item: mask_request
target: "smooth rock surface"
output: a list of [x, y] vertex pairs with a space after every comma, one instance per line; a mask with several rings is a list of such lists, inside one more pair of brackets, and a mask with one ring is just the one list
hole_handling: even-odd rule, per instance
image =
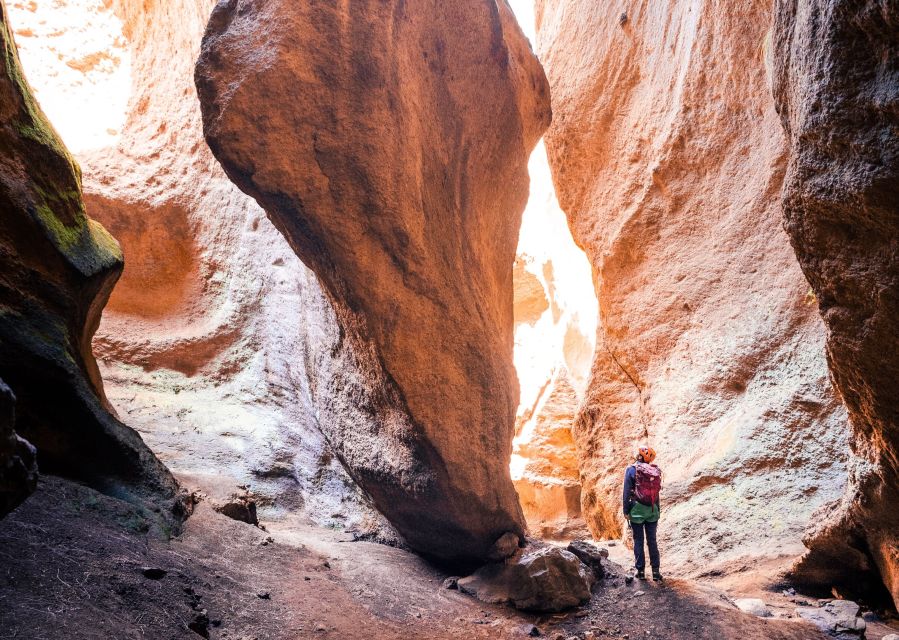
[[545, 138], [560, 204], [568, 216], [573, 236], [592, 261], [600, 308], [600, 323], [590, 385], [573, 430], [579, 452], [585, 519], [596, 537], [622, 536], [620, 489], [624, 471], [640, 441], [651, 442], [664, 472], [663, 513], [659, 533], [665, 565], [684, 575], [777, 566], [785, 569], [803, 549], [800, 539], [815, 509], [840, 495], [846, 482], [846, 412], [832, 388], [823, 351], [824, 328], [780, 221], [780, 194], [787, 149], [769, 89], [766, 36], [772, 19], [770, 2], [758, 0], [727, 5], [687, 1], [636, 4], [624, 1], [542, 0], [537, 3], [538, 50], [552, 87], [554, 121]]
[[518, 393], [512, 361], [512, 269], [521, 214], [527, 198], [527, 157], [551, 117], [545, 77], [505, 2], [465, 0], [451, 3], [364, 2], [353, 6], [229, 0], [213, 10], [196, 72], [206, 140], [232, 180], [260, 203], [299, 256], [314, 270], [333, 304], [342, 336], [334, 356], [352, 366], [348, 369], [318, 369], [310, 388], [318, 403], [322, 430], [349, 471], [415, 550], [449, 561], [482, 561], [501, 533], [523, 533], [523, 520], [508, 468]]
[[16, 395], [16, 430], [37, 448], [41, 469], [75, 477], [105, 491], [157, 508], [168, 518], [178, 522], [185, 509], [176, 481], [138, 436], [110, 412], [90, 343], [107, 299], [122, 269], [122, 256], [118, 243], [101, 225], [87, 217], [82, 197], [80, 169], [42, 112], [25, 81], [9, 25], [6, 5], [0, 5], [0, 182], [0, 374]]
[[848, 408], [852, 429], [852, 449], [860, 459], [850, 475], [850, 486], [844, 498], [819, 516], [807, 539], [812, 552], [797, 567], [796, 576], [806, 581], [844, 585], [850, 589], [873, 590], [878, 571], [896, 603], [899, 599], [899, 437], [899, 181], [899, 113], [895, 107], [899, 99], [899, 1], [846, 3], [829, 0], [776, 1], [773, 35], [774, 94], [789, 142], [790, 155], [783, 193], [784, 223], [827, 328], [827, 354], [832, 376]]
[[14, 429], [15, 423], [15, 398], [11, 390], [0, 379], [0, 518], [15, 508], [33, 492], [37, 485], [38, 471], [36, 463], [36, 451], [32, 445], [17, 435]]
[[557, 612], [582, 604], [590, 599], [590, 590], [594, 578], [585, 565], [573, 554], [557, 547], [547, 546], [534, 551], [526, 552], [503, 563], [487, 564], [472, 575], [458, 580], [458, 589], [487, 603], [510, 603], [517, 608], [530, 611]]

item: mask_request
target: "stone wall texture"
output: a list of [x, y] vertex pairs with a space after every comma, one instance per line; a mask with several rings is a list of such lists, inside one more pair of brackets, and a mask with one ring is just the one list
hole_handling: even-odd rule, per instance
[[876, 585], [879, 573], [895, 601], [899, 598], [899, 365], [899, 103], [899, 2], [804, 0], [777, 1], [773, 30], [774, 94], [789, 143], [789, 161], [783, 191], [784, 224], [802, 268], [811, 285], [827, 330], [827, 356], [834, 381], [848, 409], [852, 430], [851, 447], [858, 457], [845, 498], [820, 514], [808, 540], [811, 551], [796, 570], [800, 578], [820, 582], [829, 581], [857, 588]]
[[803, 551], [801, 536], [815, 509], [842, 494], [848, 454], [846, 412], [830, 385], [824, 353], [824, 327], [782, 225], [780, 199], [788, 150], [769, 89], [771, 4], [767, 1], [634, 3], [621, 1], [541, 0], [537, 6], [538, 51], [550, 81], [555, 118], [545, 140], [559, 198], [576, 240], [592, 261], [601, 314], [591, 380], [573, 430], [580, 456], [584, 515], [595, 536], [618, 537], [624, 524], [620, 494], [624, 470], [641, 441], [656, 447], [664, 474], [662, 539], [666, 566], [694, 575], [786, 566]]
[[207, 142], [234, 182], [259, 202], [299, 256], [314, 270], [332, 302], [341, 334], [332, 363], [312, 376], [312, 395], [318, 398], [323, 431], [349, 471], [413, 548], [445, 561], [485, 559], [494, 540], [507, 531], [523, 534], [523, 519], [508, 468], [519, 391], [512, 362], [513, 331], [512, 270], [520, 222], [528, 192], [527, 157], [551, 118], [545, 76], [505, 2], [359, 2], [350, 6], [238, 0], [219, 3], [211, 16], [196, 74]]
[[0, 375], [16, 395], [16, 431], [36, 447], [42, 469], [69, 475], [126, 498], [154, 505], [177, 520], [183, 507], [175, 480], [134, 431], [118, 420], [105, 398], [102, 381], [91, 350], [91, 340], [109, 295], [122, 270], [122, 254], [118, 243], [102, 226], [85, 215], [80, 169], [39, 107], [24, 76], [10, 28], [6, 5], [0, 5], [0, 196]]

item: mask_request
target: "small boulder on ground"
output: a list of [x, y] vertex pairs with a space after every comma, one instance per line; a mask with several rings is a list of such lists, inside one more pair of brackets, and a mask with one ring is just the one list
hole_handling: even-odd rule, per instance
[[608, 551], [597, 547], [589, 541], [583, 540], [575, 540], [568, 544], [567, 550], [576, 556], [586, 565], [593, 570], [594, 574], [597, 579], [602, 579], [605, 574], [605, 570], [603, 566], [602, 561], [608, 558]]
[[568, 551], [555, 547], [543, 547], [510, 559], [506, 563], [487, 564], [473, 574], [458, 581], [459, 590], [488, 603], [510, 603], [517, 608], [530, 611], [557, 612], [583, 604], [590, 599], [593, 575], [577, 557]]
[[866, 622], [859, 615], [859, 606], [854, 602], [846, 600], [833, 600], [820, 607], [797, 607], [796, 614], [800, 617], [814, 624], [830, 636], [842, 640], [852, 640], [865, 637]]
[[744, 598], [734, 600], [734, 604], [743, 612], [761, 618], [771, 617], [771, 611], [762, 599], [752, 598]]

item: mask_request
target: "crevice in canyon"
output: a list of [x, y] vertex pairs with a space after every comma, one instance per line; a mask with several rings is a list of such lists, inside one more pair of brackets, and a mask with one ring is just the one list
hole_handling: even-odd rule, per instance
[[[231, 623], [250, 632], [243, 613], [224, 622], [198, 604], [201, 583], [220, 612], [235, 611], [233, 597], [279, 607], [259, 637], [347, 636], [356, 625], [375, 624], [378, 638], [421, 637], [515, 637], [562, 628], [581, 640], [622, 631], [621, 607], [642, 620], [659, 606], [672, 626], [649, 624], [647, 638], [818, 638], [836, 606], [856, 637], [885, 637], [898, 594], [895, 498], [899, 496], [896, 413], [897, 170], [895, 99], [899, 8], [893, 1], [843, 6], [836, 0], [754, 0], [739, 7], [679, 0], [662, 7], [622, 0], [461, 0], [452, 3], [363, 0], [335, 4], [256, 0], [0, 0], [0, 31], [7, 60], [0, 93], [0, 472], [0, 531], [23, 579], [0, 585], [0, 605], [27, 588], [41, 594], [39, 552], [26, 561], [27, 531], [53, 530], [54, 545], [84, 526], [89, 544], [129, 561], [115, 616], [146, 599], [153, 630], [168, 629], [161, 593], [189, 594], [178, 630], [213, 638]], [[656, 447], [664, 474], [661, 540], [666, 586], [624, 582], [632, 541], [620, 507], [623, 471], [642, 442]], [[547, 613], [579, 605], [578, 616], [553, 621], [503, 608], [498, 602]], [[1, 605], [0, 622], [22, 628], [25, 612]], [[121, 578], [100, 551], [91, 561], [112, 582]], [[136, 563], [136, 549], [178, 570]], [[101, 632], [79, 616], [73, 638]], [[742, 614], [758, 596], [767, 621]], [[314, 603], [299, 591], [311, 581], [322, 597]], [[185, 562], [174, 549], [183, 544], [199, 559]], [[248, 582], [222, 586], [220, 573]]]

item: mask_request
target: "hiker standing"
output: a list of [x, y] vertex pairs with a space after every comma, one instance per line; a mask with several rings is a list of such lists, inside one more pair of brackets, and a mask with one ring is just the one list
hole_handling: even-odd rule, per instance
[[624, 514], [629, 521], [633, 534], [636, 575], [638, 579], [645, 580], [645, 564], [644, 539], [648, 547], [653, 579], [657, 581], [663, 580], [660, 571], [660, 558], [657, 543], [657, 526], [660, 515], [659, 493], [661, 488], [661, 470], [653, 462], [656, 456], [655, 450], [647, 446], [641, 446], [638, 450], [635, 463], [626, 468], [623, 495]]

